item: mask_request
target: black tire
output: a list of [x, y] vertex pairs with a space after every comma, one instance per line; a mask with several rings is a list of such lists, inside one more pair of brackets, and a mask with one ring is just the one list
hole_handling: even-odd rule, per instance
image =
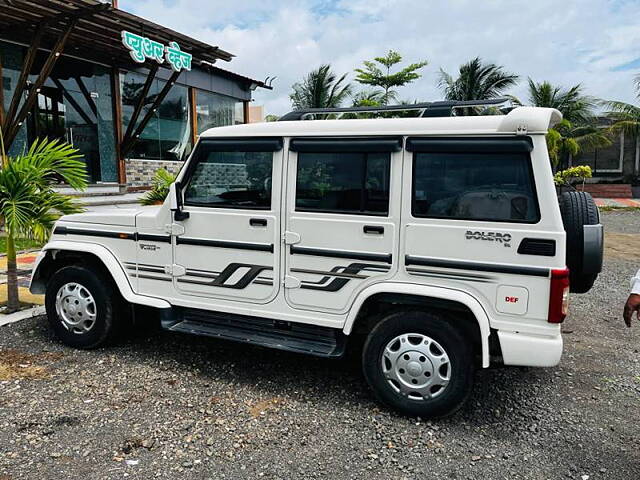
[[[365, 378], [377, 399], [383, 403], [405, 414], [425, 418], [438, 418], [450, 415], [460, 409], [470, 395], [473, 386], [474, 376], [473, 350], [469, 340], [454, 325], [437, 315], [431, 313], [417, 312], [400, 312], [392, 314], [380, 321], [369, 334], [364, 346], [362, 358], [362, 367]], [[439, 344], [449, 358], [449, 381], [447, 385], [428, 399], [411, 398], [412, 393], [403, 396], [398, 390], [398, 381], [392, 387], [383, 370], [383, 353], [388, 344], [401, 335], [410, 333], [425, 335]], [[406, 388], [412, 388], [409, 383], [405, 383]], [[415, 375], [427, 375], [427, 371]], [[431, 360], [427, 360], [429, 366], [433, 364]]]
[[600, 222], [598, 209], [591, 195], [586, 192], [571, 191], [563, 193], [559, 199], [559, 203], [566, 235], [566, 262], [570, 272], [570, 291], [574, 293], [586, 293], [591, 289], [598, 275], [597, 273], [584, 273], [583, 269], [584, 247], [584, 225], [596, 225]]
[[[48, 282], [45, 297], [45, 307], [49, 323], [55, 334], [65, 345], [81, 349], [93, 349], [109, 343], [114, 340], [118, 332], [119, 319], [123, 304], [119, 292], [115, 291], [112, 281], [104, 275], [78, 266], [68, 266], [60, 269], [54, 273]], [[56, 309], [56, 297], [61, 287], [68, 284], [77, 284], [85, 288], [94, 299], [95, 320], [89, 330], [85, 332], [77, 333], [68, 329]]]

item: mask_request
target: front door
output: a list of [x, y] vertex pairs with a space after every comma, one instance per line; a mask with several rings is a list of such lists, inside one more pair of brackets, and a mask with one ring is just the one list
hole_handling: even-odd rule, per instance
[[344, 313], [359, 292], [371, 284], [389, 278], [396, 269], [397, 225], [400, 203], [391, 199], [390, 191], [400, 191], [401, 154], [401, 138], [379, 138], [325, 139], [292, 138], [287, 175], [286, 230], [285, 234], [286, 300], [293, 308], [324, 311], [331, 313]]
[[190, 218], [176, 223], [176, 228], [185, 230], [175, 237], [173, 274], [175, 287], [180, 294], [257, 303], [266, 303], [274, 298], [278, 290], [280, 243], [279, 205], [282, 161], [282, 140], [277, 138], [241, 139], [205, 139], [200, 142], [182, 181], [184, 186], [184, 210]]

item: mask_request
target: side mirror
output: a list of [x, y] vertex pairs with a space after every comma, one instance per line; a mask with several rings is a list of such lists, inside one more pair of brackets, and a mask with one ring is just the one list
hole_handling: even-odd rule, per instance
[[170, 206], [170, 210], [174, 212], [174, 221], [182, 221], [188, 219], [190, 215], [189, 212], [183, 212], [182, 190], [182, 186], [180, 182], [175, 182], [170, 185], [169, 192], [170, 199], [169, 200]]

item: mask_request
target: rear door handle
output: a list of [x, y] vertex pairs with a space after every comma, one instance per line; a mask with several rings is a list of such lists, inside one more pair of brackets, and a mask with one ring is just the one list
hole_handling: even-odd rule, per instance
[[363, 228], [363, 232], [366, 234], [375, 234], [380, 235], [384, 234], [384, 228], [383, 226], [379, 226], [365, 225]]
[[249, 220], [250, 226], [258, 227], [257, 226], [263, 227], [267, 226], [267, 219], [259, 218], [252, 218]]

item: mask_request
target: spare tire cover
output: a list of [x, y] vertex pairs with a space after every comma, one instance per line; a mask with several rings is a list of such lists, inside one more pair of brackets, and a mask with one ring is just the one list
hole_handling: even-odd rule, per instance
[[[559, 203], [566, 235], [566, 264], [570, 271], [570, 290], [574, 293], [585, 293], [590, 290], [598, 275], [599, 267], [594, 273], [593, 268], [588, 268], [585, 264], [585, 250], [584, 225], [599, 225], [599, 211], [591, 195], [585, 192], [572, 191], [563, 193], [559, 198]], [[599, 252], [586, 252], [590, 255], [601, 255], [598, 259], [589, 259], [589, 264], [602, 265], [602, 246], [600, 245]]]

